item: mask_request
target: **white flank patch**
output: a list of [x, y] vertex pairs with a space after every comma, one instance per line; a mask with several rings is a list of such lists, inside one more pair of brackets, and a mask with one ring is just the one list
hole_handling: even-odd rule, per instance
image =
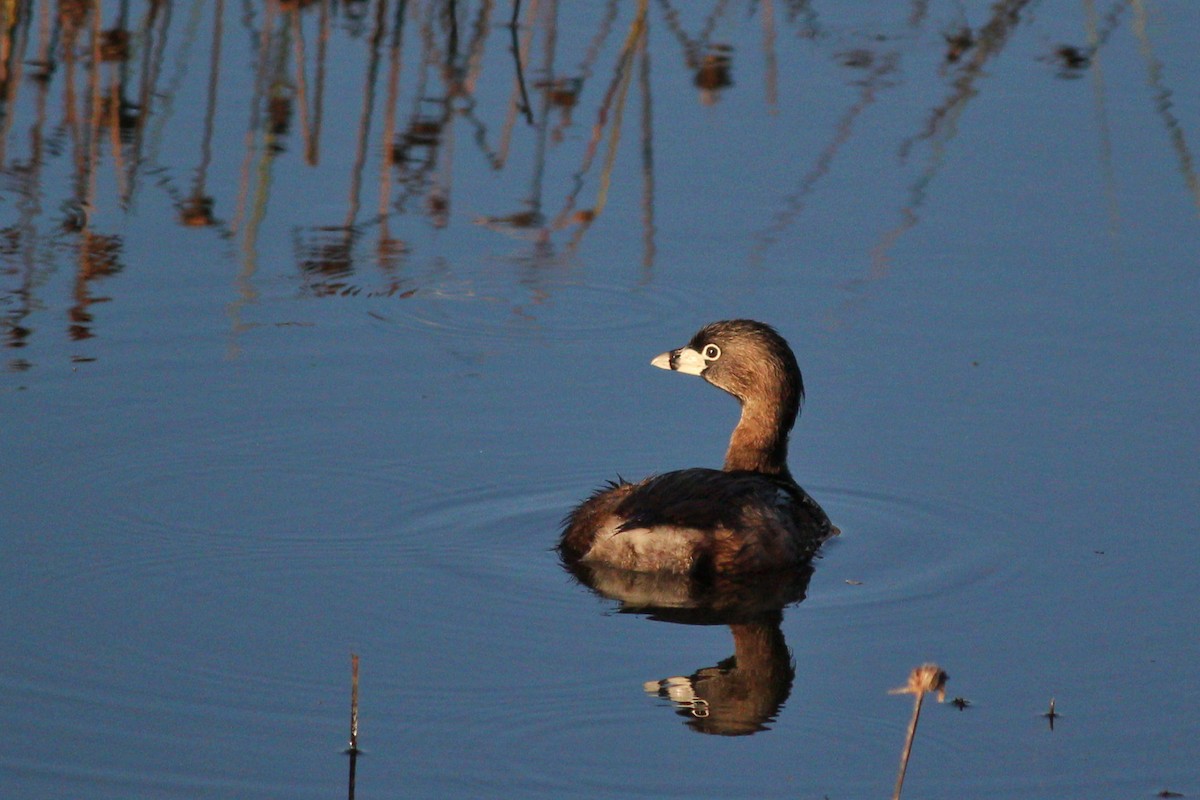
[[614, 519], [608, 521], [599, 531], [592, 546], [582, 560], [604, 563], [626, 570], [649, 572], [687, 572], [691, 567], [696, 547], [707, 537], [703, 532], [695, 529], [669, 526], [657, 526], [649, 528], [638, 528], [618, 532], [619, 521]]

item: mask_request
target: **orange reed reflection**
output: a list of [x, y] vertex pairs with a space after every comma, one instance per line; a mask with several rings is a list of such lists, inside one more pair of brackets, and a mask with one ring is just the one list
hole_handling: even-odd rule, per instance
[[[976, 25], [962, 6], [911, 0], [897, 31], [833, 31], [814, 2], [617, 0], [569, 7], [551, 0], [273, 0], [260, 4], [150, 2], [140, 5], [106, 0], [29, 0], [0, 4], [0, 194], [7, 213], [0, 222], [0, 338], [14, 350], [30, 343], [49, 308], [72, 342], [95, 335], [94, 283], [121, 270], [123, 226], [135, 211], [153, 215], [164, 198], [180, 235], [232, 243], [238, 264], [227, 308], [236, 335], [246, 306], [256, 303], [260, 254], [289, 249], [302, 292], [319, 297], [361, 292], [401, 295], [422, 291], [422, 278], [411, 270], [431, 232], [462, 225], [514, 239], [519, 251], [512, 260], [537, 273], [570, 265], [596, 225], [613, 218], [610, 202], [617, 189], [638, 195], [642, 280], [650, 280], [657, 255], [658, 142], [672, 122], [655, 114], [654, 89], [684, 92], [693, 101], [721, 108], [723, 98], [752, 86], [768, 115], [780, 111], [780, 57], [790, 57], [790, 76], [808, 59], [830, 61], [852, 87], [819, 152], [780, 187], [752, 245], [752, 264], [792, 230], [868, 112], [913, 69], [905, 61], [913, 47], [932, 47], [930, 79], [946, 91], [897, 147], [900, 164], [923, 157], [896, 217], [865, 237], [875, 242], [861, 285], [886, 277], [895, 244], [916, 225], [966, 106], [982, 96], [981, 79], [1030, 15], [1028, 0], [980, 3]], [[1101, 56], [1106, 42], [1130, 17], [1155, 107], [1191, 196], [1200, 209], [1200, 186], [1182, 117], [1174, 111], [1166, 66], [1154, 51], [1144, 3], [1115, 0], [1104, 14], [1087, 0], [1086, 42], [1041, 46], [1049, 76], [1090, 74], [1095, 85], [1098, 124], [1107, 131]], [[45, 279], [68, 264], [77, 278], [68, 290]], [[750, 19], [757, 57], [736, 36]], [[282, 232], [266, 224], [271, 215], [295, 220]]]

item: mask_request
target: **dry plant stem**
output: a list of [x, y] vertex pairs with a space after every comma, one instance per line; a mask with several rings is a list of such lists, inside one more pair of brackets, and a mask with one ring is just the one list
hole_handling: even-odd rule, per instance
[[352, 689], [351, 706], [350, 729], [350, 750], [352, 753], [357, 752], [358, 716], [359, 661], [359, 656], [356, 654], [352, 654]]
[[944, 699], [946, 682], [949, 676], [935, 664], [927, 663], [911, 671], [906, 686], [892, 690], [890, 694], [915, 694], [914, 710], [901, 760], [901, 764], [892, 800], [899, 800], [924, 697], [927, 693], [936, 692], [940, 703]]
[[347, 752], [349, 756], [348, 800], [354, 800], [355, 796], [356, 772], [356, 762], [359, 751], [357, 745], [358, 721], [359, 655], [351, 653], [352, 665], [352, 685], [350, 731], [350, 746]]
[[900, 800], [901, 792], [912, 747], [923, 701], [924, 693], [918, 692], [915, 699], [913, 714], [908, 729], [906, 742], [902, 754], [900, 767], [893, 795], [893, 800]]

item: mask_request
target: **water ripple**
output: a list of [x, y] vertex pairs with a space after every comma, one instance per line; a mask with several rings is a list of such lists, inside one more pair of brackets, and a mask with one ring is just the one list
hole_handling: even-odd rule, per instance
[[556, 339], [582, 339], [600, 332], [649, 328], [662, 319], [676, 315], [683, 309], [696, 307], [696, 297], [676, 287], [656, 285], [653, 289], [631, 289], [624, 285], [593, 282], [565, 282], [535, 287], [484, 278], [436, 283], [421, 289], [405, 300], [399, 311], [386, 311], [374, 314], [375, 318], [401, 331], [431, 332], [479, 341], [514, 341], [552, 337]]
[[946, 595], [971, 585], [996, 579], [1007, 568], [1012, 552], [1002, 532], [1008, 523], [995, 513], [956, 502], [919, 497], [899, 497], [872, 490], [812, 486], [812, 490], [844, 533], [826, 546], [818, 573], [835, 574], [843, 578], [839, 589], [810, 594], [809, 605], [833, 607], [896, 604], [923, 597]]

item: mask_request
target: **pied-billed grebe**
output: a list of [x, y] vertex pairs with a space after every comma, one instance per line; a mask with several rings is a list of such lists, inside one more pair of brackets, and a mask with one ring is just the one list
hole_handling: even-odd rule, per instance
[[636, 483], [621, 481], [603, 487], [568, 514], [558, 549], [567, 564], [599, 564], [632, 571], [686, 573], [694, 576], [742, 574], [784, 569], [806, 562], [825, 539], [838, 532], [819, 505], [793, 480], [786, 463], [788, 437], [803, 400], [802, 377], [793, 353], [783, 338], [769, 326], [748, 319], [716, 322], [702, 328], [686, 346], [654, 357], [652, 366], [698, 376], [738, 398], [742, 414], [731, 438], [723, 470], [695, 468], [661, 474]]

